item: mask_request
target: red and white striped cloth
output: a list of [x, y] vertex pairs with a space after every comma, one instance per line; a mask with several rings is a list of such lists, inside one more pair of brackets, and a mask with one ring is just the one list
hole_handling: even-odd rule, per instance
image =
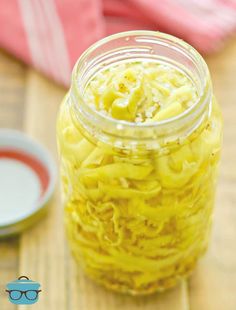
[[4, 48], [25, 62], [32, 65], [36, 68], [60, 83], [69, 85], [71, 70], [76, 60], [86, 48], [97, 40], [111, 33], [134, 29], [146, 29], [159, 30], [173, 34], [186, 40], [203, 53], [207, 53], [217, 50], [229, 35], [236, 32], [236, 0], [106, 0], [0, 0], [0, 47]]

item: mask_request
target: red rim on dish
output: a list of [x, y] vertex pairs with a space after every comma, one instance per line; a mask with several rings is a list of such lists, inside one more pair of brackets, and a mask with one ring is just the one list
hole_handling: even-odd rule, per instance
[[55, 186], [55, 182], [56, 170], [54, 162], [46, 149], [41, 145], [20, 132], [14, 130], [0, 129], [0, 238], [10, 234], [17, 233], [31, 225], [35, 222], [36, 217], [45, 206], [51, 196]]

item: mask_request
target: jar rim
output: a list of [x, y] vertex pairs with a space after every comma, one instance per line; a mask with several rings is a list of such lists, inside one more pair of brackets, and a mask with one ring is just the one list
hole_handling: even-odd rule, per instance
[[[75, 65], [72, 74], [72, 80], [71, 91], [77, 99], [76, 102], [80, 99], [80, 104], [75, 104], [75, 109], [81, 113], [85, 113], [87, 117], [91, 116], [96, 123], [101, 123], [103, 128], [104, 126], [129, 129], [131, 130], [135, 128], [144, 130], [145, 128], [150, 129], [158, 129], [169, 126], [174, 123], [185, 121], [194, 113], [194, 111], [199, 109], [203, 110], [211, 100], [211, 91], [210, 74], [206, 63], [200, 53], [189, 44], [184, 41], [183, 40], [171, 35], [157, 31], [141, 30], [136, 30], [134, 31], [129, 31], [117, 33], [106, 37], [98, 41], [92, 45], [80, 56]], [[148, 123], [137, 123], [124, 120], [119, 120], [103, 114], [102, 113], [83, 101], [81, 85], [81, 76], [80, 71], [83, 64], [87, 62], [87, 57], [100, 48], [111, 41], [114, 41], [118, 39], [122, 39], [126, 40], [132, 37], [138, 42], [145, 39], [147, 43], [150, 42], [165, 45], [171, 49], [175, 49], [177, 52], [182, 53], [201, 68], [202, 90], [197, 99], [193, 104], [181, 113], [177, 115], [160, 121], [156, 121]]]

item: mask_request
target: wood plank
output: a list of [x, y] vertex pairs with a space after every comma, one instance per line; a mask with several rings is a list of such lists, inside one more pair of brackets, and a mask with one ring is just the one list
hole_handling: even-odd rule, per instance
[[[25, 274], [36, 281], [41, 283], [43, 292], [40, 297], [40, 301], [34, 305], [34, 309], [55, 309], [59, 310], [66, 309], [65, 302], [66, 293], [65, 282], [66, 267], [65, 260], [65, 253], [62, 209], [59, 202], [58, 189], [50, 203], [48, 216], [35, 225], [34, 227], [24, 233], [20, 239], [20, 253], [19, 266], [20, 274]], [[56, 116], [59, 104], [64, 96], [65, 91], [37, 73], [29, 69], [26, 83], [25, 116], [24, 120], [25, 122], [24, 128], [27, 133], [41, 142], [51, 151], [55, 158], [56, 153], [55, 130]], [[20, 306], [19, 309], [28, 309], [27, 306]]]
[[0, 309], [3, 310], [12, 310], [17, 308], [8, 301], [8, 296], [5, 292], [6, 286], [7, 283], [15, 279], [17, 274], [18, 268], [18, 250], [19, 246], [18, 242], [18, 238], [13, 238], [15, 239], [9, 239], [4, 241], [0, 241], [0, 295], [1, 293], [0, 302]]
[[[6, 127], [18, 129], [22, 129], [22, 124], [24, 109], [24, 97], [25, 75], [26, 68], [23, 64], [17, 61], [5, 53], [0, 50], [0, 127]], [[18, 237], [5, 240], [0, 240], [0, 295], [1, 293], [0, 302], [0, 310], [12, 310], [17, 307], [9, 303], [7, 294], [4, 294], [6, 284], [16, 278], [18, 274], [18, 254], [19, 246]]]
[[236, 41], [230, 43], [223, 52], [208, 58], [208, 61], [212, 76], [216, 96], [222, 107], [225, 125], [224, 130], [224, 138], [222, 160], [220, 171], [220, 178], [217, 195], [211, 246], [207, 255], [200, 263], [198, 268], [190, 282], [190, 302], [191, 310], [220, 310], [224, 309], [231, 310], [236, 310], [236, 296], [235, 292], [236, 282], [236, 253], [235, 249], [236, 239], [236, 232], [235, 228], [236, 218], [236, 211], [235, 207], [236, 199], [235, 193], [236, 183], [236, 164], [235, 166], [236, 150], [235, 138], [236, 126], [235, 84], [236, 66]]
[[24, 65], [0, 50], [0, 127], [6, 127], [18, 129], [21, 129], [23, 124], [24, 104], [25, 80], [25, 74], [26, 68]]
[[26, 69], [25, 65], [24, 65], [5, 53], [0, 50], [0, 127], [6, 127], [18, 129], [22, 129], [22, 122], [24, 111], [25, 82], [25, 75]]

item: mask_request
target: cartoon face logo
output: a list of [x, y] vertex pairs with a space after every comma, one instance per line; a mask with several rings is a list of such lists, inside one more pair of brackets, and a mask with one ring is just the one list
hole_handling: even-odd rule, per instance
[[18, 278], [18, 280], [8, 283], [6, 292], [9, 294], [9, 301], [14, 304], [19, 305], [27, 305], [36, 303], [38, 301], [39, 293], [42, 290], [39, 290], [40, 284], [31, 280], [28, 277], [22, 276]]

